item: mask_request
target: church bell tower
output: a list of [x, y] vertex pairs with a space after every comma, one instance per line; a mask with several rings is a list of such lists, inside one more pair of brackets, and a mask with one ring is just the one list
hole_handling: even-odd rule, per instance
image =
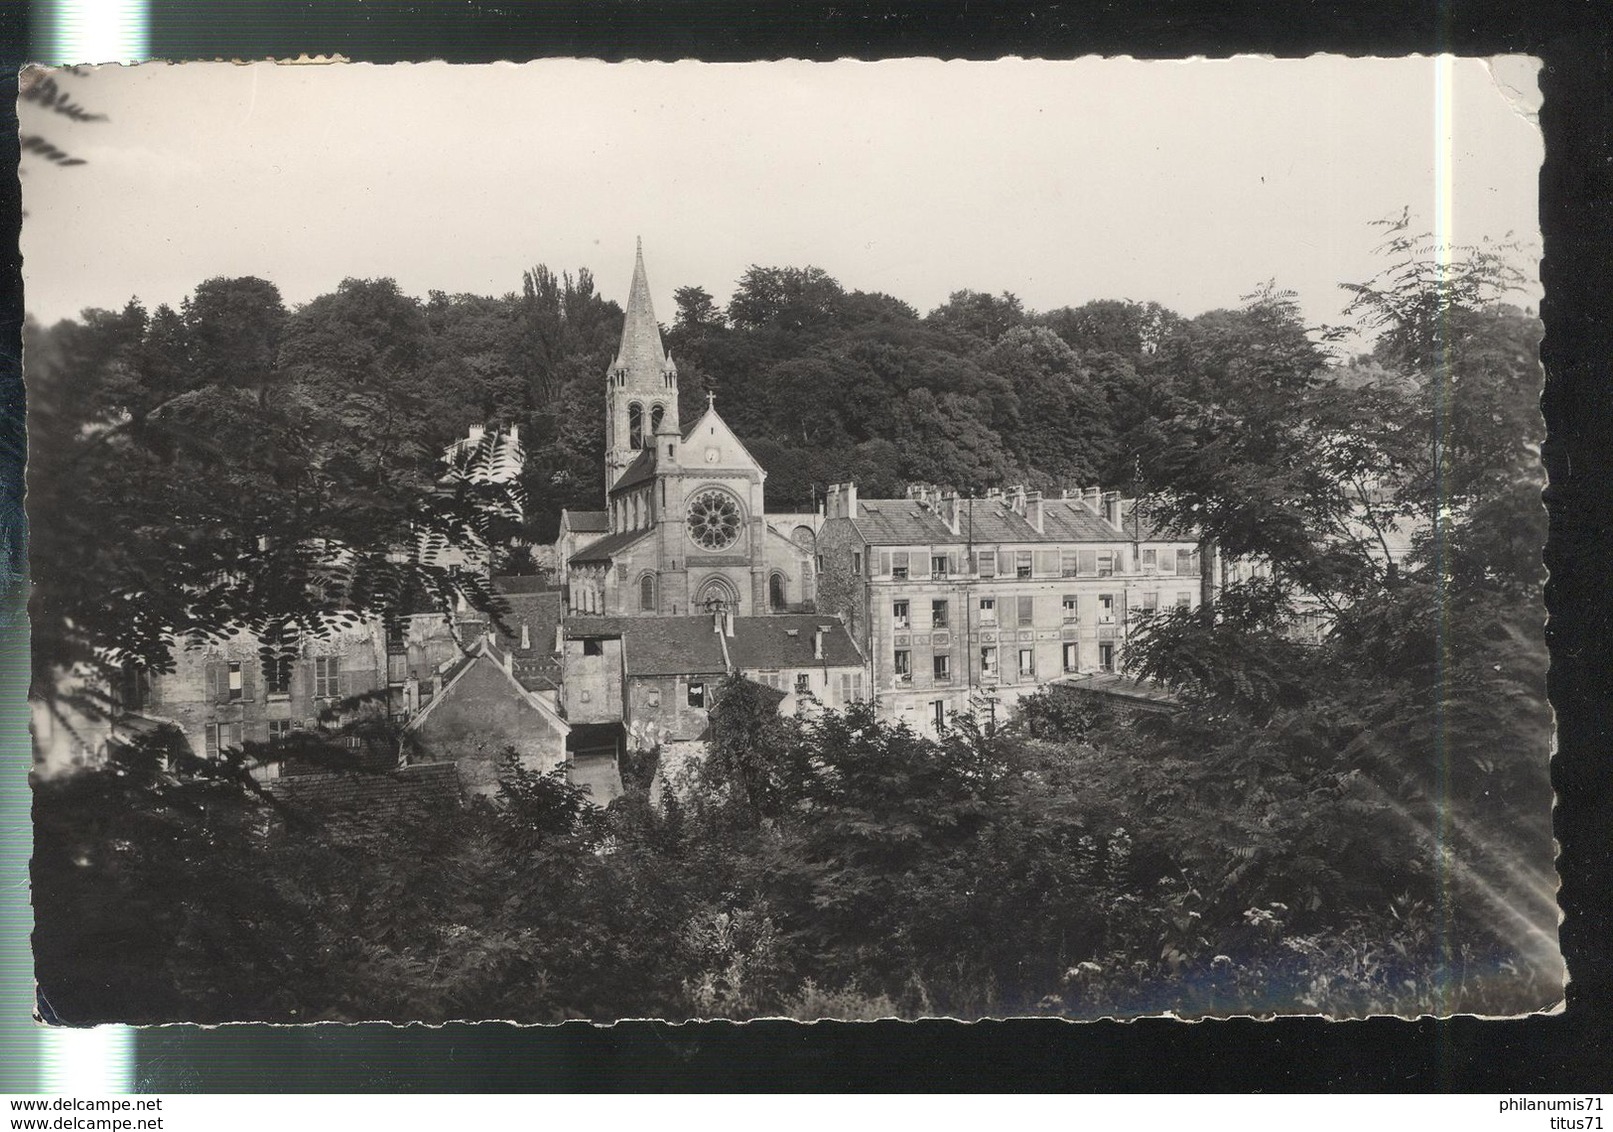
[[669, 424], [674, 431], [678, 426], [677, 371], [671, 357], [664, 350], [659, 329], [653, 312], [640, 239], [619, 348], [607, 374], [605, 489], [607, 494], [642, 450], [653, 447], [655, 435]]

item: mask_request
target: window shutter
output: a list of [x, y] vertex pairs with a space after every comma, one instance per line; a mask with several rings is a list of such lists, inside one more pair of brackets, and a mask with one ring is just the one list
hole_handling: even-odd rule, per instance
[[216, 725], [208, 724], [204, 726], [205, 746], [205, 755], [210, 758], [215, 758], [219, 755], [218, 740], [218, 730]]
[[339, 655], [331, 657], [331, 667], [334, 671], [336, 692], [337, 697], [345, 699], [352, 694], [350, 686], [351, 680], [351, 674], [345, 670]]
[[1015, 571], [1015, 567], [1013, 553], [1009, 551], [998, 551], [998, 573], [1004, 575], [1013, 575]]
[[890, 575], [892, 559], [890, 552], [881, 552], [880, 557], [880, 574], [886, 576]]
[[257, 697], [257, 680], [261, 665], [261, 659], [243, 661], [242, 670], [242, 698], [249, 702], [255, 701]]
[[223, 704], [230, 702], [229, 671], [228, 662], [216, 662], [209, 665], [209, 670], [213, 686], [215, 702]]
[[240, 748], [243, 744], [243, 724], [238, 721], [230, 724], [229, 731], [229, 745], [234, 748]]
[[1036, 573], [1040, 575], [1056, 575], [1058, 571], [1058, 552], [1054, 550], [1036, 551]]
[[1079, 550], [1077, 554], [1078, 566], [1078, 572], [1083, 575], [1092, 575], [1096, 573], [1096, 550]]
[[947, 554], [949, 576], [959, 574], [959, 557], [956, 551], [952, 551]]

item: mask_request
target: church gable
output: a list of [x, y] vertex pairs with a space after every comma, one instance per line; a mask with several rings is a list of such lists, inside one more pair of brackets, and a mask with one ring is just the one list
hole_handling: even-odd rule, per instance
[[752, 473], [759, 479], [765, 479], [766, 472], [721, 418], [709, 399], [707, 409], [683, 437], [683, 462], [686, 467], [694, 469], [704, 468], [716, 474]]

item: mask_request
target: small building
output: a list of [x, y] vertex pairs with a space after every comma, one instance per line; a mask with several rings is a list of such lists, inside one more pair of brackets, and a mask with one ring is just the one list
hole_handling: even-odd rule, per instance
[[450, 762], [457, 766], [461, 783], [466, 793], [488, 795], [496, 793], [500, 759], [506, 750], [514, 750], [520, 766], [542, 774], [565, 764], [571, 726], [541, 694], [525, 688], [513, 671], [513, 657], [487, 639], [454, 672], [440, 692], [406, 727], [410, 748], [409, 763]]

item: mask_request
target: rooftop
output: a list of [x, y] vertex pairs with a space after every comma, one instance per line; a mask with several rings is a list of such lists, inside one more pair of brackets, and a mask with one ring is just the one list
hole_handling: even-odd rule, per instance
[[[735, 665], [744, 670], [758, 669], [861, 666], [862, 658], [844, 625], [834, 617], [815, 614], [735, 617], [733, 638], [729, 642], [729, 653]], [[823, 658], [814, 658], [814, 635], [820, 627], [824, 630]]]
[[971, 542], [976, 544], [1055, 543], [1089, 542], [1100, 543], [1139, 540], [1179, 540], [1183, 538], [1153, 524], [1136, 506], [1130, 507], [1118, 530], [1076, 498], [1054, 498], [1043, 499], [1043, 529], [1039, 531], [1002, 498], [959, 499], [959, 533], [953, 534], [937, 505], [909, 498], [859, 500], [855, 519], [857, 528], [870, 545], [932, 545]]

